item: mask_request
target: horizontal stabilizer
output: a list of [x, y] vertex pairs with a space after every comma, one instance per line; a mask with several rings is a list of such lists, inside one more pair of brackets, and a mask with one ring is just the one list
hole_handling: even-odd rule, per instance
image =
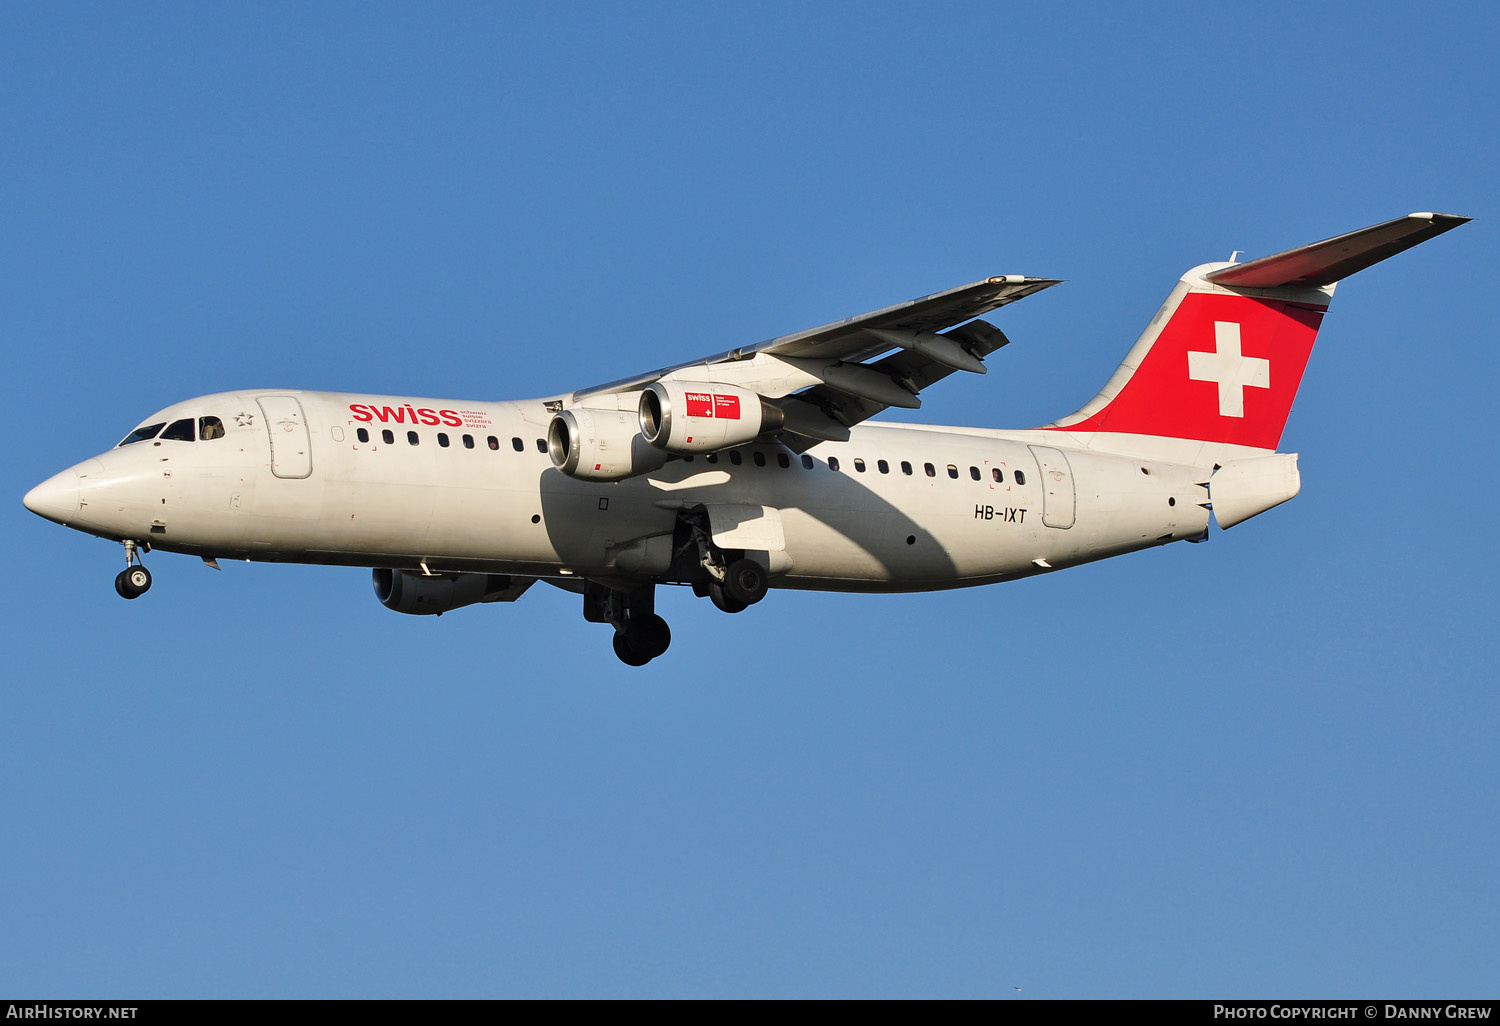
[[1322, 241], [1204, 274], [1206, 280], [1225, 286], [1245, 288], [1276, 288], [1288, 286], [1320, 287], [1340, 280], [1411, 247], [1466, 223], [1470, 218], [1450, 214], [1425, 212], [1418, 213]]

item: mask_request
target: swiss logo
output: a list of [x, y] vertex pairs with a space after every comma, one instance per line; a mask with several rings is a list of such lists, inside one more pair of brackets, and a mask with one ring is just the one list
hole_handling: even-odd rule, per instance
[[709, 393], [685, 392], [684, 397], [686, 415], [690, 417], [737, 420], [741, 418], [739, 396]]

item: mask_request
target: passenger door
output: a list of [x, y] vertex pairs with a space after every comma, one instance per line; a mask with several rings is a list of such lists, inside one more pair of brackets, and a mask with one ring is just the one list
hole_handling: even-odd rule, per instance
[[1048, 527], [1066, 529], [1074, 525], [1076, 517], [1076, 499], [1075, 488], [1070, 466], [1064, 453], [1056, 448], [1032, 445], [1030, 449], [1038, 464], [1043, 490], [1043, 524]]
[[260, 396], [257, 401], [263, 413], [270, 439], [272, 472], [276, 477], [288, 479], [304, 479], [310, 476], [312, 469], [310, 435], [302, 407], [296, 398], [291, 396]]

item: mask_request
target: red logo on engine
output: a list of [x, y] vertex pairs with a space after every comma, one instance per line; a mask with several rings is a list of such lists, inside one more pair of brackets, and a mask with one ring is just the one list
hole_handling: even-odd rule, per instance
[[708, 393], [686, 392], [684, 395], [686, 416], [714, 419], [730, 419], [737, 420], [741, 418], [739, 396]]

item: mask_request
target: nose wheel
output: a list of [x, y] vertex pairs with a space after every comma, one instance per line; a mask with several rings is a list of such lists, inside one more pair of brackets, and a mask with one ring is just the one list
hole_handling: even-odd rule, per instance
[[127, 557], [127, 567], [115, 578], [115, 587], [118, 594], [125, 599], [134, 599], [145, 593], [150, 588], [152, 580], [150, 572], [140, 563], [136, 542], [127, 539], [124, 543]]
[[133, 566], [121, 572], [115, 579], [115, 587], [118, 594], [127, 599], [133, 599], [138, 597], [149, 589], [151, 584], [151, 576], [148, 570], [143, 566]]

